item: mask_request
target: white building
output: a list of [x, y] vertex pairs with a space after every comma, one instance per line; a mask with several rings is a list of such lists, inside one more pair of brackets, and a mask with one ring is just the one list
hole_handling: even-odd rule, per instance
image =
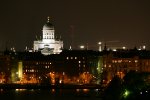
[[62, 42], [59, 38], [59, 40], [55, 38], [55, 30], [53, 24], [50, 23], [49, 18], [48, 16], [47, 22], [43, 27], [43, 35], [41, 40], [34, 41], [34, 52], [38, 51], [42, 51], [40, 52], [45, 55], [56, 54], [60, 54], [58, 53], [62, 52], [63, 44], [63, 40]]

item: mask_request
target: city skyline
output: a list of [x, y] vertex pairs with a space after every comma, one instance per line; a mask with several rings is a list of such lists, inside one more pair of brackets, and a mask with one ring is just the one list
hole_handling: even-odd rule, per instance
[[0, 6], [1, 15], [0, 18], [0, 28], [1, 26], [0, 35], [0, 50], [4, 50], [6, 46], [10, 47], [14, 46], [18, 50], [24, 50], [26, 46], [33, 48], [33, 42], [36, 38], [36, 35], [41, 37], [42, 33], [42, 28], [46, 21], [47, 16], [51, 16], [51, 21], [55, 27], [56, 33], [61, 35], [64, 42], [64, 48], [68, 49], [71, 44], [76, 48], [81, 44], [84, 45], [88, 44], [90, 49], [98, 49], [98, 42], [100, 41], [104, 42], [111, 41], [119, 41], [117, 43], [130, 48], [134, 48], [134, 45], [138, 47], [142, 45], [149, 47], [150, 43], [148, 38], [150, 30], [149, 28], [150, 20], [150, 14], [148, 13], [150, 9], [149, 2], [145, 0], [143, 1], [133, 1], [129, 0], [123, 1], [116, 0], [114, 1], [110, 0], [106, 1], [100, 1], [96, 0], [92, 2], [88, 1], [67, 1], [69, 0], [63, 1], [58, 1], [46, 0], [41, 2], [33, 0], [29, 2], [27, 1], [21, 1], [16, 0], [12, 1], [1, 1]]

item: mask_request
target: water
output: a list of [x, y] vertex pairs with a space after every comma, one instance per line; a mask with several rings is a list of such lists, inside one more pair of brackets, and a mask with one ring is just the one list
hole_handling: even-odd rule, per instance
[[102, 100], [100, 96], [100, 91], [97, 89], [90, 90], [88, 89], [63, 89], [55, 90], [57, 89], [46, 90], [42, 90], [38, 89], [34, 90], [33, 89], [29, 90], [21, 89], [22, 90], [17, 89], [15, 90], [0, 90], [0, 98], [7, 100]]

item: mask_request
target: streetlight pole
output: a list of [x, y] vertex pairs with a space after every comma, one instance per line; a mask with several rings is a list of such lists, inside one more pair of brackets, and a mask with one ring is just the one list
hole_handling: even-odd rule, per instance
[[100, 53], [102, 50], [102, 42], [98, 42], [99, 48]]

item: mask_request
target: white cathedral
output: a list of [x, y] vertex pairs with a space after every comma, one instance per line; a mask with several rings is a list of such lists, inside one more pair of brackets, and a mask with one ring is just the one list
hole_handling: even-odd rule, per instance
[[58, 53], [62, 52], [63, 45], [63, 41], [59, 40], [61, 39], [56, 39], [55, 34], [55, 30], [53, 24], [50, 23], [49, 18], [48, 16], [47, 22], [43, 27], [43, 35], [41, 40], [34, 41], [34, 52], [41, 51], [42, 54], [46, 55], [55, 54], [60, 54]]

